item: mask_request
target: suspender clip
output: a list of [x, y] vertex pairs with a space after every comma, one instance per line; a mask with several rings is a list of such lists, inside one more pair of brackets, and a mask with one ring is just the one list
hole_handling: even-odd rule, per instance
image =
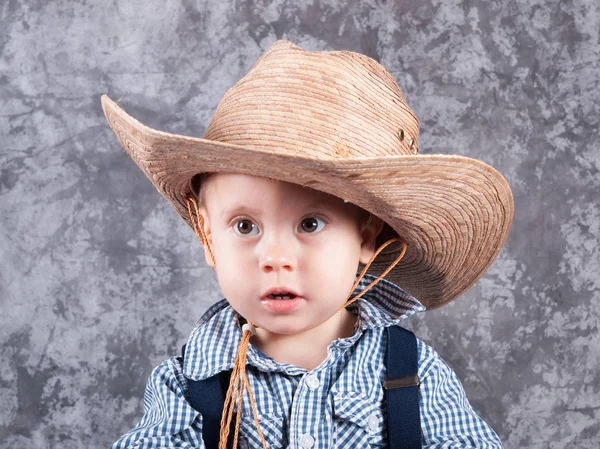
[[398, 377], [394, 377], [387, 379], [385, 379], [383, 383], [383, 387], [387, 390], [399, 388], [415, 386], [420, 388], [420, 381], [417, 373], [405, 376]]

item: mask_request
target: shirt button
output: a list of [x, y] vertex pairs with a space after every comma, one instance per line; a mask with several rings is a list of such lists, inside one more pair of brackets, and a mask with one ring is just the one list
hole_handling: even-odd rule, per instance
[[312, 390], [319, 388], [320, 384], [320, 382], [318, 378], [315, 374], [311, 374], [306, 377], [306, 383], [308, 387]]
[[302, 435], [299, 441], [301, 447], [305, 449], [309, 449], [314, 445], [315, 441], [313, 437], [309, 434], [307, 434], [309, 433]]
[[367, 422], [369, 430], [372, 432], [374, 432], [378, 430], [379, 426], [379, 424], [377, 416], [375, 414], [371, 414], [368, 419], [368, 422]]

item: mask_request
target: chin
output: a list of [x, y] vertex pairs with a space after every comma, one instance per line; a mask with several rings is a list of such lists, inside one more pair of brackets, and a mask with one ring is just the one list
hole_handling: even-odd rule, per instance
[[310, 329], [310, 327], [300, 325], [296, 322], [292, 323], [278, 323], [270, 322], [265, 326], [260, 326], [265, 330], [272, 334], [285, 335], [292, 335], [300, 333], [306, 331]]

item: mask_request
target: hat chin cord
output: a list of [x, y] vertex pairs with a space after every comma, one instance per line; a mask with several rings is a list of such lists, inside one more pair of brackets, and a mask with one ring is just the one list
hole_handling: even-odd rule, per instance
[[[241, 410], [244, 393], [245, 389], [250, 399], [254, 422], [259, 434], [263, 448], [267, 449], [267, 445], [259, 423], [256, 403], [246, 372], [247, 351], [250, 339], [255, 333], [255, 325], [248, 323], [242, 327], [242, 336], [232, 371], [228, 390], [226, 395], [221, 423], [219, 449], [226, 449], [229, 436], [234, 409]], [[408, 245], [401, 237], [395, 237], [382, 244], [374, 253], [359, 275], [351, 289], [346, 301], [338, 311], [345, 308], [360, 298], [372, 288], [391, 271], [404, 256]], [[355, 296], [351, 297], [353, 293], [377, 256], [388, 246], [394, 242], [401, 242], [404, 246], [399, 255], [386, 269], [382, 274]], [[195, 198], [188, 196], [186, 200], [189, 215], [195, 232], [201, 243], [207, 250], [212, 261], [216, 265], [211, 247], [203, 232], [204, 222]], [[236, 419], [233, 443], [233, 447], [237, 447], [241, 415]], [[192, 203], [195, 210], [195, 218], [192, 212]]]

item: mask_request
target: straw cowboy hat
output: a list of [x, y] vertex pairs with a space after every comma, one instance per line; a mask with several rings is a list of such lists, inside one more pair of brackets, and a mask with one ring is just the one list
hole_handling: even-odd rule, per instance
[[[130, 116], [106, 95], [102, 95], [102, 104], [107, 120], [123, 146], [144, 173], [187, 223], [192, 225], [185, 199], [192, 194], [192, 178], [199, 173], [233, 172], [266, 177], [291, 182], [329, 193], [355, 204], [381, 218], [386, 224], [380, 237], [382, 241], [396, 234], [407, 242], [406, 254], [385, 278], [413, 294], [429, 309], [444, 305], [464, 292], [485, 273], [503, 246], [512, 223], [514, 207], [511, 189], [502, 175], [485, 162], [457, 155], [418, 154], [419, 122], [392, 76], [382, 65], [365, 55], [348, 51], [309, 51], [282, 39], [274, 43], [258, 60], [249, 73], [228, 90], [220, 102], [203, 138], [176, 135], [149, 128]], [[369, 268], [369, 273], [380, 274], [395, 258], [402, 247], [390, 244]]]

